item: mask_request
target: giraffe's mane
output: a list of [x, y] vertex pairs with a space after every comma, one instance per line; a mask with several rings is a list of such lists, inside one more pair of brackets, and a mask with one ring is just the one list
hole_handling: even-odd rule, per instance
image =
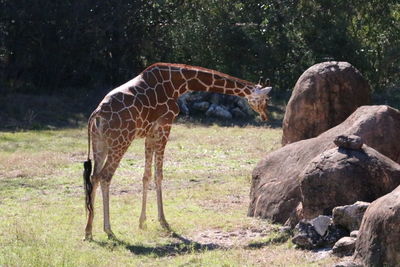
[[235, 77], [229, 75], [215, 70], [209, 69], [203, 67], [187, 65], [186, 64], [166, 63], [159, 62], [153, 64], [145, 69], [145, 71], [147, 71], [155, 67], [162, 67], [160, 66], [169, 67], [174, 67], [182, 69], [190, 70], [199, 71], [216, 75], [226, 78], [226, 79], [241, 83], [245, 85], [249, 85], [254, 86], [255, 84], [251, 82]]

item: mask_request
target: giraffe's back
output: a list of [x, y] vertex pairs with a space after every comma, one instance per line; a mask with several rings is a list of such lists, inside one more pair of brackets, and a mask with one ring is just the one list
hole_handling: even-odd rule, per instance
[[105, 137], [111, 136], [114, 140], [116, 135], [124, 135], [128, 139], [141, 138], [146, 136], [153, 128], [159, 124], [164, 124], [171, 123], [179, 112], [177, 101], [166, 93], [164, 88], [157, 86], [154, 88], [149, 87], [140, 77], [139, 76], [115, 89], [108, 93], [98, 106], [97, 110]]

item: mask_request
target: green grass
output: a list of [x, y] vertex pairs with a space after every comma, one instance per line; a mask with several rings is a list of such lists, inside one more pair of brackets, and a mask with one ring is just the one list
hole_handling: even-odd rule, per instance
[[[166, 152], [163, 184], [166, 218], [178, 236], [171, 236], [162, 229], [157, 220], [154, 185], [149, 192], [147, 230], [138, 230], [141, 200], [141, 180], [144, 164], [144, 151], [143, 140], [135, 140], [122, 162], [113, 179], [111, 187], [111, 225], [119, 241], [109, 241], [102, 229], [102, 215], [101, 196], [98, 192], [95, 205], [94, 242], [82, 242], [86, 220], [82, 183], [82, 162], [86, 157], [87, 129], [71, 129], [47, 131], [30, 131], [14, 133], [0, 133], [0, 266], [188, 266], [318, 266], [331, 264], [335, 259], [316, 260], [312, 253], [294, 249], [287, 237], [279, 233], [276, 226], [264, 220], [246, 217], [252, 169], [264, 155], [280, 146], [281, 129], [272, 129], [264, 127], [231, 127], [187, 125], [177, 124], [173, 128]], [[234, 246], [219, 246], [202, 242], [195, 239], [204, 231], [217, 230], [227, 234], [248, 229], [263, 231], [263, 236], [254, 237]], [[236, 237], [227, 237], [228, 242]]]

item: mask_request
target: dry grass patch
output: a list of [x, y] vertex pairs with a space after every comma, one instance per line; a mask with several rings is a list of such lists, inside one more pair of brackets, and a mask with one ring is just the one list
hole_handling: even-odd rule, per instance
[[60, 153], [44, 151], [40, 153], [23, 152], [7, 154], [0, 154], [0, 179], [5, 178], [28, 178], [41, 177], [55, 174], [60, 172], [60, 166], [68, 164], [72, 161], [71, 160], [68, 154], [62, 154]]

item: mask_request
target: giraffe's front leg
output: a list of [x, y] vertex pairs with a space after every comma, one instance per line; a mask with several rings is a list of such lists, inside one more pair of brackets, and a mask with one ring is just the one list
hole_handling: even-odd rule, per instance
[[139, 220], [139, 228], [141, 229], [145, 229], [146, 227], [145, 222], [147, 217], [146, 216], [147, 195], [148, 188], [151, 176], [151, 172], [148, 172], [146, 169], [145, 172], [143, 176], [143, 184], [142, 201], [142, 205], [141, 214]]
[[163, 166], [164, 152], [168, 137], [169, 132], [169, 128], [168, 131], [162, 131], [164, 135], [160, 136], [160, 138], [157, 143], [155, 154], [155, 175], [156, 193], [157, 197], [158, 215], [158, 219], [160, 223], [163, 228], [169, 231], [171, 230], [169, 225], [166, 220], [163, 208], [162, 190], [163, 170]]
[[147, 137], [145, 141], [145, 168], [143, 178], [143, 183], [142, 202], [142, 206], [141, 213], [139, 221], [139, 228], [141, 229], [145, 229], [146, 213], [147, 195], [149, 183], [151, 178], [151, 171], [152, 163], [154, 155], [154, 141], [151, 137]]
[[157, 198], [158, 214], [158, 219], [162, 227], [167, 230], [170, 230], [170, 227], [166, 220], [163, 208], [162, 187], [163, 174], [162, 170], [163, 162], [163, 156], [159, 155], [156, 154], [156, 173], [155, 177], [156, 191]]

